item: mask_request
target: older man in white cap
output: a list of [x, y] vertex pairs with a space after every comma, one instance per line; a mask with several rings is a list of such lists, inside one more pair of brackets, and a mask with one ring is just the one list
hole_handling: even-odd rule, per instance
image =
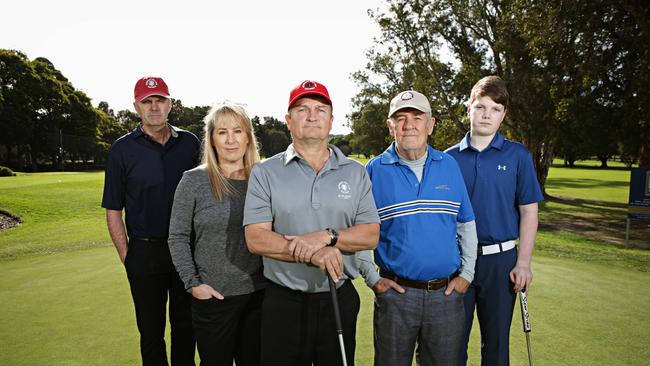
[[374, 259], [380, 270], [380, 276], [366, 276], [366, 281], [376, 293], [374, 319], [375, 365], [411, 365], [416, 345], [418, 362], [422, 365], [455, 365], [464, 329], [463, 295], [473, 278], [477, 242], [474, 215], [459, 167], [453, 158], [429, 146], [426, 141], [433, 131], [435, 122], [428, 99], [421, 92], [405, 91], [398, 94], [391, 102], [387, 126], [394, 141], [387, 150], [370, 161], [367, 166], [372, 183], [372, 189], [381, 222], [379, 243], [374, 253]]

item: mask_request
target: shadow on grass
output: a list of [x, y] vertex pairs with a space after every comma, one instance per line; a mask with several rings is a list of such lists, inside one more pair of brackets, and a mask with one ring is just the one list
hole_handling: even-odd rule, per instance
[[573, 166], [568, 166], [561, 164], [552, 164], [552, 168], [569, 169], [579, 169], [596, 170], [601, 171], [610, 170], [625, 171], [629, 171], [631, 168], [624, 166], [612, 166], [602, 167], [599, 165], [585, 165], [577, 163]]
[[[625, 238], [627, 211], [627, 205], [623, 203], [595, 200], [569, 198], [558, 196], [548, 196], [540, 206], [540, 228], [555, 232], [569, 232], [581, 235], [591, 239], [619, 245], [625, 245]], [[629, 236], [628, 248], [650, 249], [650, 222], [632, 221]]]
[[603, 179], [595, 178], [548, 178], [545, 187], [555, 189], [572, 188], [576, 189], [603, 188], [625, 188], [629, 187], [629, 182], [621, 181], [603, 181]]

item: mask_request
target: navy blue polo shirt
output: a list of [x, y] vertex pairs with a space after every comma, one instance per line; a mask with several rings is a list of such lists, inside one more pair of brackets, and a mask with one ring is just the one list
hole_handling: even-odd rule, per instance
[[505, 139], [498, 131], [489, 146], [480, 152], [470, 145], [469, 132], [459, 143], [444, 151], [456, 159], [460, 167], [475, 214], [479, 245], [489, 245], [517, 239], [519, 235], [519, 213], [518, 206], [543, 201], [543, 196], [535, 172], [530, 152], [522, 144]]
[[195, 135], [187, 131], [172, 126], [172, 135], [164, 146], [145, 134], [139, 124], [134, 130], [116, 140], [109, 151], [105, 175], [105, 181], [102, 204], [103, 208], [114, 210], [126, 210], [125, 218], [128, 237], [166, 238], [168, 234], [169, 222], [175, 191], [184, 171], [197, 167], [201, 145]]

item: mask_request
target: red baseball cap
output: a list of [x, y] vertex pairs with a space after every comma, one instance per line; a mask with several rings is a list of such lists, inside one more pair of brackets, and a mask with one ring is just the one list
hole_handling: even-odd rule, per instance
[[167, 85], [163, 79], [159, 77], [152, 77], [148, 76], [140, 79], [136, 82], [134, 90], [134, 96], [136, 100], [141, 101], [146, 98], [153, 95], [162, 96], [166, 98], [170, 98], [169, 90]]
[[333, 105], [332, 104], [327, 88], [323, 85], [317, 82], [310, 80], [306, 80], [291, 90], [289, 101], [289, 110], [292, 106], [298, 99], [307, 95], [318, 95], [326, 99], [329, 105]]

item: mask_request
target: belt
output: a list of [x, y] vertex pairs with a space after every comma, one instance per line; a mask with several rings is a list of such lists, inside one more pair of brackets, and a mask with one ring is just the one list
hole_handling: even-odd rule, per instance
[[[268, 279], [267, 284], [267, 290], [266, 294], [269, 294], [271, 292], [280, 292], [289, 297], [294, 298], [305, 300], [305, 299], [312, 298], [321, 299], [319, 298], [327, 299], [331, 299], [331, 294], [329, 290], [322, 292], [304, 292], [299, 290], [295, 290], [290, 288], [283, 285], [278, 284]], [[338, 296], [345, 295], [346, 291], [354, 290], [354, 286], [350, 280], [344, 280], [344, 283], [335, 291], [340, 295]]]
[[505, 252], [515, 248], [515, 240], [506, 241], [506, 242], [483, 246], [478, 245], [478, 255], [487, 255], [496, 254], [501, 252]]
[[437, 290], [442, 288], [446, 286], [450, 281], [452, 279], [458, 276], [459, 272], [456, 272], [451, 275], [447, 277], [425, 281], [420, 281], [412, 280], [397, 276], [391, 272], [384, 270], [380, 269], [380, 275], [385, 278], [390, 279], [403, 286], [431, 291]]
[[164, 237], [142, 237], [132, 236], [128, 238], [131, 240], [146, 242], [154, 244], [167, 244], [168, 238]]

